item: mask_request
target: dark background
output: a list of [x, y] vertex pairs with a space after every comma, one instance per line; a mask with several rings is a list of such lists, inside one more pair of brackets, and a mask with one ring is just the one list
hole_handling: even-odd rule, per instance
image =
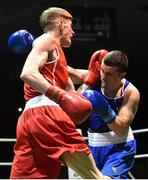
[[[37, 37], [42, 33], [39, 23], [39, 17], [42, 11], [43, 10], [51, 6], [56, 6], [63, 7], [71, 12], [74, 17], [74, 26], [73, 28], [76, 34], [71, 47], [67, 49], [64, 49], [67, 59], [69, 65], [78, 68], [87, 68], [90, 56], [95, 50], [104, 48], [110, 51], [111, 50], [118, 49], [124, 51], [127, 55], [129, 59], [129, 69], [127, 77], [139, 90], [141, 94], [141, 100], [137, 114], [133, 123], [132, 124], [132, 129], [143, 129], [148, 127], [147, 118], [147, 109], [148, 105], [147, 98], [147, 93], [148, 89], [147, 84], [148, 69], [147, 71], [148, 27], [148, 0], [58, 0], [53, 1], [45, 0], [12, 0], [14, 1], [5, 0], [1, 3], [0, 10], [0, 75], [1, 79], [0, 82], [1, 86], [0, 91], [1, 117], [0, 138], [15, 138], [16, 124], [19, 116], [21, 112], [17, 111], [19, 107], [24, 108], [23, 91], [23, 84], [19, 77], [23, 65], [27, 54], [17, 55], [11, 52], [7, 45], [7, 41], [10, 35], [17, 30], [24, 29], [29, 31], [29, 32]], [[148, 179], [148, 158], [143, 159], [136, 159], [135, 164], [131, 172], [137, 178], [142, 179]], [[8, 143], [0, 142], [0, 162], [11, 162], [13, 157], [13, 143]], [[147, 133], [135, 135], [137, 140], [137, 154], [144, 154], [148, 152], [147, 144]], [[0, 178], [9, 178], [10, 166], [0, 166]], [[86, 134], [87, 122], [77, 128], [82, 128], [84, 136]], [[63, 169], [59, 178], [67, 178], [67, 171]]]

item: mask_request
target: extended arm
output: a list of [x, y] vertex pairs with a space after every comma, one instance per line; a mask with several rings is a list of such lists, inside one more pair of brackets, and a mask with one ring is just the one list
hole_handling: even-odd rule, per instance
[[108, 52], [107, 50], [103, 49], [102, 49], [94, 52], [91, 56], [88, 67], [88, 70], [80, 69], [75, 69], [71, 67], [68, 67], [69, 75], [72, 80], [74, 84], [83, 84], [79, 87], [78, 91], [81, 95], [83, 91], [87, 89], [91, 89], [92, 88], [98, 84], [99, 84], [100, 80], [100, 68], [102, 60], [104, 57]]
[[74, 84], [81, 84], [85, 81], [84, 80], [88, 73], [88, 70], [82, 69], [75, 69], [69, 66], [68, 67], [69, 76]]

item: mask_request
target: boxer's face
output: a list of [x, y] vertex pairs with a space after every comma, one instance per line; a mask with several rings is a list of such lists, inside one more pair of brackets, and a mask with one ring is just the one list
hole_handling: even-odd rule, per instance
[[61, 46], [64, 47], [70, 47], [71, 45], [71, 40], [74, 34], [74, 32], [72, 28], [72, 21], [70, 19], [66, 19], [63, 21], [63, 25], [61, 31]]
[[100, 73], [101, 77], [101, 84], [102, 88], [106, 88], [112, 90], [112, 89], [116, 89], [120, 86], [121, 82], [122, 77], [123, 79], [122, 73], [120, 73], [116, 67], [106, 66], [108, 65], [105, 65], [102, 61]]

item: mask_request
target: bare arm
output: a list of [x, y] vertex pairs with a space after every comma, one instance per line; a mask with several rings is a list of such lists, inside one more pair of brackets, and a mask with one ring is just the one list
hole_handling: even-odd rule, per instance
[[124, 97], [123, 102], [118, 112], [118, 116], [117, 114], [115, 121], [110, 124], [108, 124], [109, 128], [115, 132], [120, 136], [121, 136], [126, 132], [133, 121], [137, 111], [140, 99], [140, 94], [138, 90], [131, 84], [129, 88], [125, 93], [126, 93]]
[[45, 93], [47, 90], [49, 86], [49, 82], [40, 74], [39, 70], [46, 62], [47, 61], [49, 52], [51, 52], [55, 49], [55, 45], [54, 40], [46, 35], [42, 35], [42, 37], [37, 38], [34, 42], [33, 47], [27, 58], [20, 76], [21, 79], [31, 86], [37, 90], [42, 93]]
[[82, 69], [75, 69], [69, 66], [68, 67], [69, 77], [71, 78], [73, 83], [75, 84], [79, 84], [83, 83], [84, 79], [88, 73], [88, 70]]
[[66, 91], [75, 90], [75, 87], [70, 77], [69, 76], [68, 81], [66, 87]]

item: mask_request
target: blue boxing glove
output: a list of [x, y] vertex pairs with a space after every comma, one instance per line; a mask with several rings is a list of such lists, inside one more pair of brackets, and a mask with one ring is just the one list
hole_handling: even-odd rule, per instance
[[94, 90], [87, 90], [83, 92], [83, 96], [84, 96], [92, 103], [93, 109], [92, 113], [95, 114], [96, 114], [102, 117], [102, 118], [106, 124], [109, 124], [115, 120], [116, 114], [112, 108], [110, 106], [108, 102], [98, 91]]
[[27, 53], [30, 49], [35, 38], [34, 36], [27, 31], [25, 30], [19, 30], [15, 32], [11, 35], [10, 36], [8, 40], [8, 46], [12, 52], [18, 54], [22, 54]]

